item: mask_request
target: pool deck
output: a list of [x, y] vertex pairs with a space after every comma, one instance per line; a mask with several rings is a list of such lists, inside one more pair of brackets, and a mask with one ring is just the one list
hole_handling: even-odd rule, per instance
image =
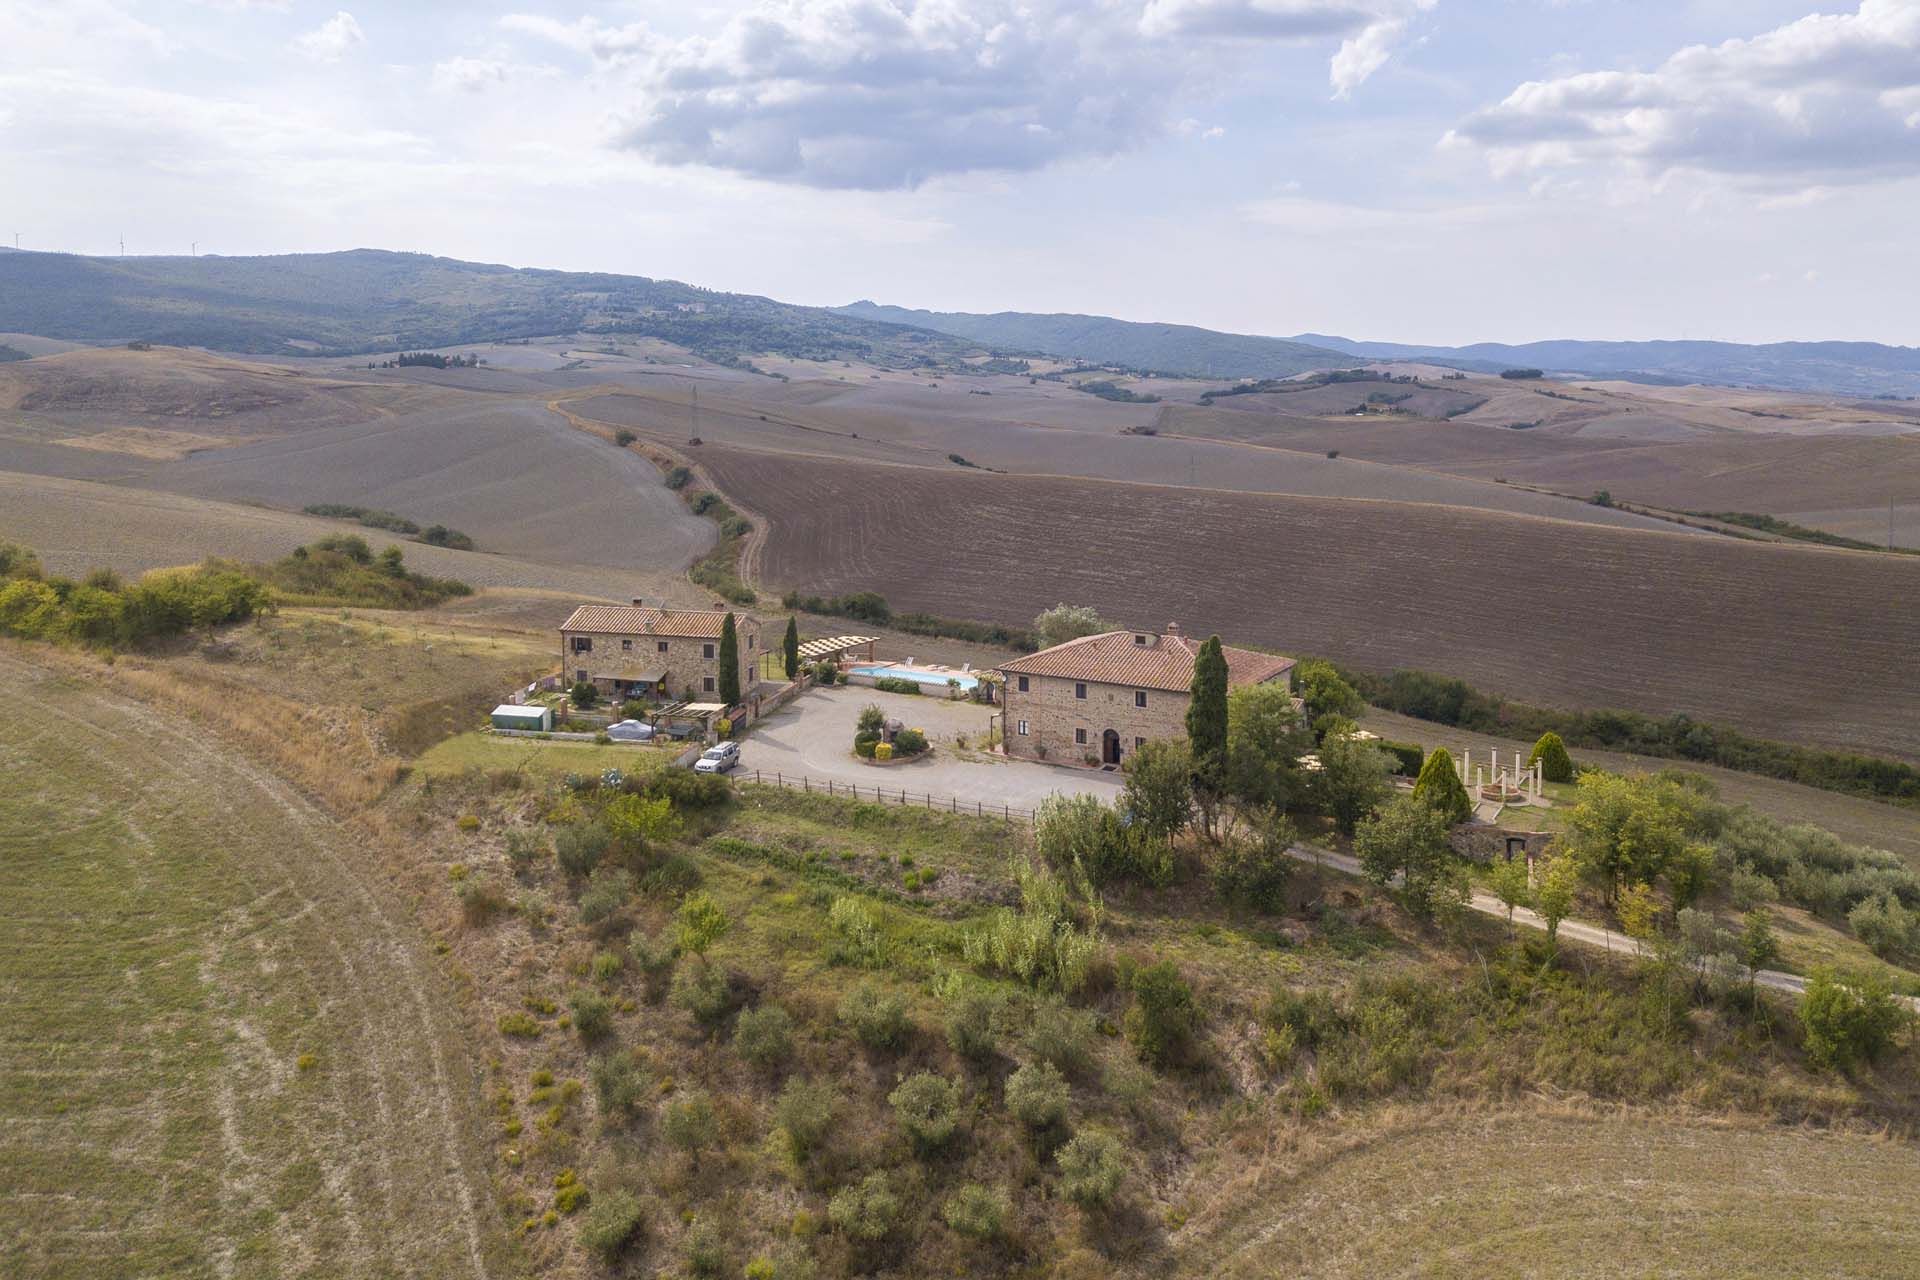
[[977, 669], [965, 670], [940, 664], [878, 660], [853, 664], [847, 668], [850, 678], [895, 678], [918, 679], [918, 683], [939, 685], [951, 680], [958, 680], [965, 689], [979, 685], [981, 672]]

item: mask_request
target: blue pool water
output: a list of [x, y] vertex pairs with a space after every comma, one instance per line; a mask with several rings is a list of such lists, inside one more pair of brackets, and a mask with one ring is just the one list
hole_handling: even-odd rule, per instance
[[849, 668], [850, 674], [872, 677], [888, 677], [911, 680], [922, 685], [946, 689], [950, 680], [956, 681], [962, 690], [971, 690], [979, 684], [978, 680], [970, 675], [921, 670], [903, 667], [880, 665], [857, 665]]

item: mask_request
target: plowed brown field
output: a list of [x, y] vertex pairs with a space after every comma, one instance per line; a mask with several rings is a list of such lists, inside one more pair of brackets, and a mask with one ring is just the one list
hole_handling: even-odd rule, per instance
[[1188, 628], [1291, 651], [1327, 654], [1367, 667], [1422, 666], [1525, 699], [1564, 705], [1628, 707], [1655, 714], [1683, 712], [1785, 739], [1920, 758], [1920, 560], [1622, 529], [1454, 508], [896, 467], [769, 455], [709, 446], [701, 456], [719, 484], [773, 522], [758, 572], [771, 583], [824, 592], [878, 589], [897, 607], [1019, 623], [1059, 600], [1095, 605], [1106, 615], [1145, 625], [1176, 619]]

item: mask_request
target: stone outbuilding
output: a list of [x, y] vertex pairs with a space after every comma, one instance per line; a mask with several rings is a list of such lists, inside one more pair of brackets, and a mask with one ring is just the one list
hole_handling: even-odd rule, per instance
[[[1114, 766], [1150, 739], [1183, 738], [1198, 643], [1170, 622], [1164, 631], [1114, 631], [1076, 639], [1002, 665], [1005, 751], [1011, 757]], [[1293, 658], [1223, 646], [1230, 688], [1267, 683], [1291, 684]]]

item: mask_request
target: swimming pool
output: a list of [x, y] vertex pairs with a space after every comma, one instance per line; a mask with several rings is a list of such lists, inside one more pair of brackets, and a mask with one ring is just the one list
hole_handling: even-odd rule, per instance
[[848, 669], [850, 674], [871, 677], [906, 679], [922, 685], [945, 689], [949, 687], [949, 681], [956, 682], [962, 690], [972, 690], [980, 683], [974, 676], [955, 672], [926, 670], [886, 664], [865, 664], [853, 666]]

